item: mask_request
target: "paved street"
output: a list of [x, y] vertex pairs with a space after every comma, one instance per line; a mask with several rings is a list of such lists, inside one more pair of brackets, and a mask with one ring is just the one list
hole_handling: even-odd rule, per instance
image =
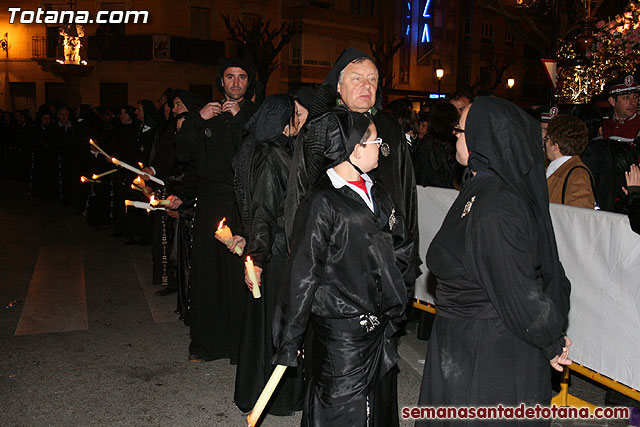
[[[188, 330], [174, 313], [175, 296], [158, 297], [153, 294], [161, 287], [151, 284], [151, 264], [150, 247], [125, 246], [122, 239], [111, 237], [108, 230], [94, 230], [87, 227], [83, 216], [73, 216], [70, 210], [50, 201], [35, 201], [26, 196], [26, 185], [0, 180], [0, 191], [3, 195], [0, 212], [0, 424], [6, 426], [246, 426], [245, 417], [232, 402], [235, 368], [225, 360], [206, 363], [187, 363]], [[400, 340], [399, 407], [416, 405], [426, 344], [410, 334]], [[574, 377], [572, 392], [582, 398], [602, 405], [603, 389]], [[261, 425], [284, 427], [299, 425], [300, 416], [282, 417], [267, 416]], [[561, 424], [625, 426], [624, 421], [596, 424]], [[12, 309], [4, 307], [12, 300], [20, 300]]]

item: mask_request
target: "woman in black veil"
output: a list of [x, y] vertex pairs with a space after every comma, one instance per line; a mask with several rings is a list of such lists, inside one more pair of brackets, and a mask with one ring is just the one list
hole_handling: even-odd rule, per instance
[[[465, 110], [455, 131], [458, 136], [456, 158], [463, 165], [468, 165], [475, 175], [467, 181], [430, 246], [427, 255], [427, 266], [437, 276], [436, 301], [438, 309], [429, 344], [419, 400], [419, 406], [508, 406], [549, 404], [552, 392], [549, 365], [560, 371], [571, 362], [568, 358], [569, 339], [565, 335], [569, 305], [570, 284], [560, 263], [550, 217], [540, 130], [539, 125], [522, 110], [507, 101], [492, 97], [480, 97]], [[418, 425], [463, 425], [451, 421], [428, 420]], [[498, 420], [491, 420], [485, 425], [495, 425]], [[508, 420], [509, 425], [517, 425], [517, 420]]]
[[[256, 299], [247, 291], [245, 301], [245, 315], [242, 323], [240, 345], [234, 395], [234, 402], [244, 412], [251, 411], [274, 368], [270, 361], [276, 350], [273, 344], [271, 325], [278, 295], [284, 283], [284, 272], [289, 257], [284, 228], [284, 205], [287, 187], [287, 182], [295, 137], [301, 125], [296, 101], [288, 95], [278, 94], [267, 97], [245, 126], [246, 133], [242, 145], [234, 159], [234, 184], [236, 198], [245, 228], [247, 245], [243, 255], [250, 256], [254, 263], [257, 277], [260, 282], [261, 297]], [[289, 369], [270, 402], [269, 413], [275, 415], [292, 415], [294, 411], [302, 409], [302, 399], [304, 392], [304, 381], [301, 366], [298, 370]], [[245, 280], [249, 289], [253, 286], [245, 272]]]

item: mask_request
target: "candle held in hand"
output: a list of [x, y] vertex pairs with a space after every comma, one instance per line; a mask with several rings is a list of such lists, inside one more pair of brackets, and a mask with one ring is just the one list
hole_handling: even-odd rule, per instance
[[265, 407], [268, 402], [286, 370], [287, 366], [281, 365], [277, 365], [259, 397], [252, 411], [247, 418], [248, 426], [251, 427], [255, 427]]
[[[215, 233], [215, 238], [223, 243], [228, 246], [233, 242], [233, 236], [230, 228], [223, 222], [227, 221], [225, 216], [221, 221]], [[242, 255], [243, 249], [238, 246], [234, 246], [234, 250], [238, 255]]]
[[250, 256], [247, 256], [245, 266], [249, 278], [252, 283], [252, 293], [254, 298], [257, 299], [261, 297], [261, 294], [257, 277], [255, 271], [254, 265], [252, 260], [251, 260]]
[[118, 171], [118, 169], [111, 169], [111, 170], [104, 172], [100, 174], [94, 174], [92, 175], [92, 179], [98, 179], [102, 177]]

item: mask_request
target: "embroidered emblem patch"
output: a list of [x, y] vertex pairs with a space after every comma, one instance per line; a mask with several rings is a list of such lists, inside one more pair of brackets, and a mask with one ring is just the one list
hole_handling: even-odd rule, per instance
[[549, 115], [553, 118], [557, 116], [559, 112], [559, 109], [555, 106], [549, 110]]
[[363, 326], [366, 332], [370, 332], [376, 329], [380, 324], [380, 322], [376, 315], [370, 314], [362, 314], [364, 315], [360, 315], [360, 325]]
[[210, 129], [208, 128], [206, 128], [204, 132], [206, 136], [206, 137], [210, 138], [212, 135], [212, 133]]
[[383, 142], [380, 147], [380, 153], [385, 157], [389, 156], [390, 152], [390, 148], [388, 144]]
[[473, 196], [465, 205], [461, 218], [465, 217], [470, 211], [473, 203], [474, 203], [476, 196]]
[[393, 208], [391, 214], [390, 214], [388, 222], [390, 230], [393, 230], [393, 228], [397, 221], [395, 214], [395, 208]]
[[628, 75], [625, 77], [624, 84], [629, 87], [630, 87], [633, 85], [634, 81], [634, 79], [632, 75]]

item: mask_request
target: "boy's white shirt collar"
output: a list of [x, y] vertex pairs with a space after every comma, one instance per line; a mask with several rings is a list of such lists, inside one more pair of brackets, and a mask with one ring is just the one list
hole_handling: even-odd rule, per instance
[[366, 193], [360, 188], [348, 182], [337, 173], [333, 168], [329, 168], [326, 172], [329, 177], [334, 188], [338, 189], [347, 186], [357, 193], [365, 202], [371, 211], [374, 212], [373, 202], [370, 196], [373, 182], [369, 176], [365, 173], [361, 175], [361, 176], [365, 182], [365, 186], [367, 189], [368, 194]]

